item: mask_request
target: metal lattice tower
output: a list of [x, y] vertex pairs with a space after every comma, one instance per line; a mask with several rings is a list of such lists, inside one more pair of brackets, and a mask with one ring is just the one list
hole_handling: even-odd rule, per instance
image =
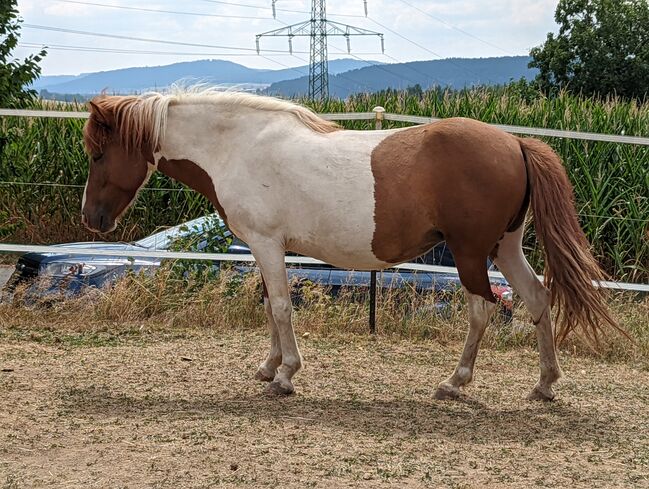
[[[309, 98], [315, 100], [328, 98], [329, 94], [328, 77], [328, 47], [327, 40], [328, 36], [340, 36], [346, 38], [348, 53], [351, 53], [350, 36], [378, 36], [381, 41], [381, 48], [384, 53], [384, 34], [357, 27], [326, 20], [326, 0], [311, 0], [311, 19], [306, 21], [256, 35], [257, 54], [260, 54], [260, 37], [288, 37], [289, 53], [293, 53], [292, 41], [294, 37], [310, 37], [309, 90]], [[272, 0], [273, 18], [276, 17], [276, 0]], [[367, 16], [367, 2], [365, 1], [365, 8]]]
[[309, 97], [312, 99], [325, 99], [329, 97], [328, 86], [328, 62], [327, 41], [326, 0], [312, 0], [311, 12], [310, 53], [309, 78]]

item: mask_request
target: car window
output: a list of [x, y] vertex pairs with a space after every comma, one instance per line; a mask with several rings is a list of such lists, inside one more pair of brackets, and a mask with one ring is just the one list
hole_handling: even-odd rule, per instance
[[156, 249], [165, 250], [172, 247], [175, 248], [195, 251], [202, 250], [209, 250], [222, 249], [224, 245], [231, 236], [231, 234], [221, 219], [215, 213], [207, 216], [201, 217], [177, 226], [172, 227], [139, 240], [135, 244], [151, 249]]

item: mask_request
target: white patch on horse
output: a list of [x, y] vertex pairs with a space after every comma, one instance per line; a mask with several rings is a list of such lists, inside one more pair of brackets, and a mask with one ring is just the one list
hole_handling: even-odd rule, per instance
[[160, 142], [160, 152], [166, 159], [188, 159], [206, 171], [212, 180], [218, 198], [228, 217], [228, 224], [235, 233], [250, 243], [256, 234], [277, 240], [288, 250], [314, 257], [344, 268], [369, 269], [383, 268], [387, 265], [374, 256], [371, 245], [374, 232], [374, 179], [371, 168], [371, 153], [375, 146], [388, 135], [388, 131], [339, 131], [328, 133], [315, 132], [290, 113], [274, 112], [270, 118], [268, 112], [242, 106], [219, 106], [179, 104], [169, 107], [165, 136]]

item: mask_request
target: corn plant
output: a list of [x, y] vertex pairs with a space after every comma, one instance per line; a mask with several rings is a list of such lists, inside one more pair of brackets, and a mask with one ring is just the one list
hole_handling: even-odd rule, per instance
[[[13, 118], [0, 118], [0, 239], [10, 242], [49, 243], [94, 238], [80, 226], [79, 209], [88, 166], [82, 145], [82, 120], [63, 119]], [[649, 147], [555, 138], [545, 140], [562, 156], [574, 186], [581, 223], [598, 258], [608, 272], [617, 279], [648, 282], [649, 275]], [[601, 133], [646, 136], [649, 125], [649, 104], [613, 98], [595, 99], [560, 93], [553, 97], [544, 97], [523, 83], [514, 83], [508, 86], [470, 89], [458, 91], [436, 89], [423, 92], [387, 90], [373, 94], [361, 93], [346, 100], [302, 101], [318, 112], [368, 112], [378, 105], [393, 113], [439, 117], [469, 117], [492, 123], [574, 130]], [[210, 211], [210, 205], [203, 197], [158, 173], [153, 178], [118, 228], [116, 239], [127, 240], [146, 235], [160, 226], [177, 224]], [[530, 226], [525, 244], [534, 265], [540, 270], [542, 257]], [[41, 101], [34, 107], [62, 110], [84, 110], [77, 105]], [[346, 121], [342, 124], [349, 129], [372, 130], [375, 121]], [[24, 185], [44, 182], [68, 185], [72, 187]], [[409, 124], [386, 122], [383, 127], [402, 127]]]

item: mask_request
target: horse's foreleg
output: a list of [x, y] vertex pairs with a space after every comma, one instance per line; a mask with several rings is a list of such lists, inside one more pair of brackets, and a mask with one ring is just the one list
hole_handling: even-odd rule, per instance
[[553, 383], [557, 381], [561, 375], [561, 370], [558, 362], [550, 314], [550, 293], [536, 276], [523, 254], [522, 245], [523, 226], [511, 233], [507, 233], [499, 243], [498, 252], [495, 263], [523, 300], [535, 323], [540, 357], [540, 379], [527, 398], [531, 400], [550, 400], [554, 399]]
[[[267, 388], [267, 392], [274, 394], [285, 395], [293, 393], [294, 389], [291, 379], [301, 367], [302, 363], [291, 321], [292, 309], [284, 260], [284, 248], [273, 240], [259, 240], [250, 243], [251, 249], [263, 276], [268, 296], [266, 309], [272, 318], [269, 317], [269, 325], [275, 324], [278, 343], [281, 354], [281, 364], [274, 370], [274, 378]], [[275, 355], [275, 361], [280, 359]]]
[[272, 382], [282, 361], [282, 355], [278, 329], [275, 323], [273, 316], [266, 285], [264, 280], [263, 284], [264, 298], [264, 307], [267, 318], [267, 322], [271, 340], [271, 348], [266, 359], [259, 367], [255, 376], [255, 379], [266, 382]]
[[[462, 354], [454, 373], [446, 380], [440, 383], [435, 394], [435, 399], [453, 399], [459, 397], [461, 387], [470, 383], [473, 377], [475, 362], [482, 338], [491, 317], [496, 308], [490, 288], [486, 267], [486, 258], [474, 257], [466, 258], [459, 252], [456, 257], [456, 262], [467, 300], [469, 316], [469, 329]], [[491, 301], [485, 298], [490, 297]]]

